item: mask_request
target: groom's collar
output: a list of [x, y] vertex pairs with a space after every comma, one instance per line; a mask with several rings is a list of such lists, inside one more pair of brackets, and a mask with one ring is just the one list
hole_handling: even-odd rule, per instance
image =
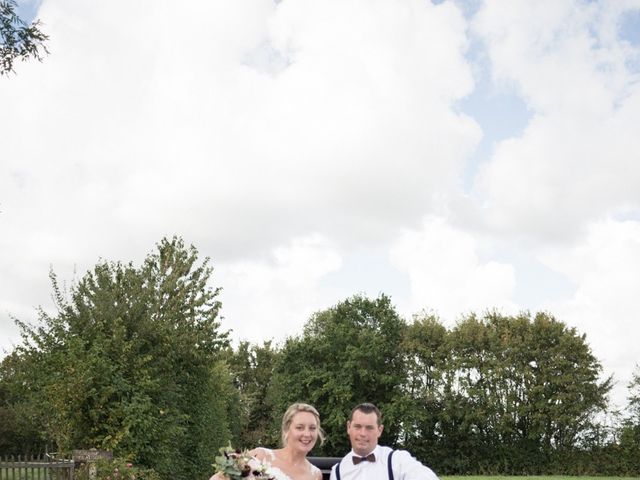
[[[372, 453], [374, 453], [376, 457], [376, 459], [380, 458], [380, 454], [379, 449], [380, 451], [380, 446], [378, 443], [375, 448], [371, 451], [369, 452], [365, 455], [363, 456], [366, 456]], [[355, 450], [352, 449], [349, 455], [351, 457], [355, 456], [359, 457], [362, 456], [358, 454], [353, 451]]]

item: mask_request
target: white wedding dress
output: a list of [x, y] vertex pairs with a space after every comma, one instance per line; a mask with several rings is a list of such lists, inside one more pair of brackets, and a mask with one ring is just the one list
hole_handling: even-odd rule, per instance
[[[272, 476], [277, 480], [294, 480], [277, 467], [270, 466], [267, 470], [268, 474]], [[275, 455], [273, 451], [269, 449], [262, 447], [258, 447], [263, 451], [264, 451], [267, 457], [271, 460], [275, 460]], [[315, 471], [318, 468], [314, 466], [312, 467]]]
[[274, 477], [275, 480], [292, 480], [292, 479], [278, 468], [276, 467], [269, 467], [267, 470], [268, 474]]

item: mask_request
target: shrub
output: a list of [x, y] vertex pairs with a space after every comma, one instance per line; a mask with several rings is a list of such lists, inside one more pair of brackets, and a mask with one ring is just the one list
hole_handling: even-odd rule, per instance
[[159, 475], [152, 469], [141, 468], [132, 464], [132, 463], [122, 459], [107, 460], [101, 459], [92, 464], [81, 464], [80, 468], [76, 471], [76, 480], [90, 480], [89, 474], [91, 465], [94, 465], [96, 469], [96, 475], [95, 480], [160, 480]]

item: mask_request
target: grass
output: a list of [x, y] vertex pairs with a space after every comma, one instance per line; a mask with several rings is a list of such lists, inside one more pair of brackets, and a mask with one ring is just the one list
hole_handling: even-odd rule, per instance
[[[601, 476], [597, 477], [587, 476], [501, 476], [441, 476], [440, 480], [531, 480], [619, 480], [625, 480], [640, 479], [640, 477], [609, 477]], [[0, 470], [0, 480], [29, 480], [47, 479], [45, 469], [30, 469], [26, 471], [22, 469], [19, 474], [16, 468], [15, 478], [11, 471]]]
[[32, 480], [43, 479], [43, 480], [47, 478], [46, 473], [43, 469], [20, 469], [16, 468], [15, 470], [6, 470], [4, 469], [0, 470], [0, 480], [14, 480], [14, 478], [17, 480]]
[[614, 477], [600, 476], [596, 477], [592, 476], [561, 476], [556, 476], [441, 476], [440, 480], [524, 480], [522, 479], [531, 480], [594, 480], [626, 480], [639, 479], [640, 477]]

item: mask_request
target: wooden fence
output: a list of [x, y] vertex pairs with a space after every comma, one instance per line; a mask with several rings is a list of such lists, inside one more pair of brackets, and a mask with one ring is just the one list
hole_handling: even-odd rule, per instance
[[28, 456], [24, 455], [0, 457], [0, 480], [74, 480], [74, 460], [60, 459], [55, 458], [51, 455], [45, 454], [43, 455], [34, 455]]

